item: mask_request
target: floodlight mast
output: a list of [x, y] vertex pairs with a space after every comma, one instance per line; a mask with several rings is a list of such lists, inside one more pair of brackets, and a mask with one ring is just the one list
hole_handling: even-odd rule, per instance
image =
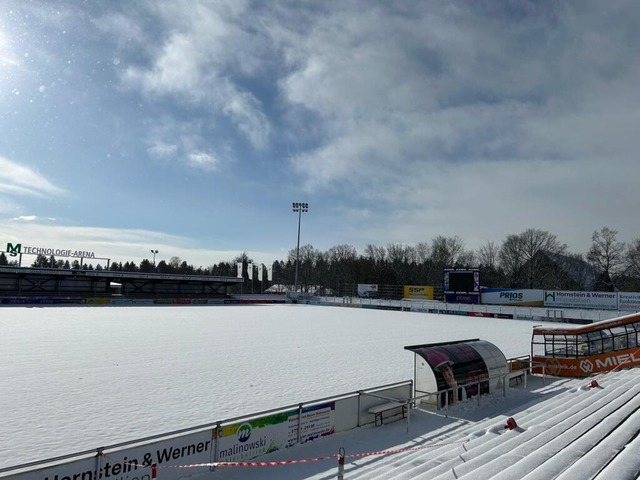
[[309, 203], [293, 202], [292, 207], [293, 212], [298, 213], [298, 225], [297, 238], [296, 257], [295, 280], [294, 287], [294, 291], [297, 292], [298, 288], [298, 281], [299, 259], [300, 233], [301, 219], [301, 214], [308, 212], [309, 207]]
[[151, 249], [151, 253], [153, 254], [153, 267], [155, 272], [156, 267], [155, 258], [156, 254], [160, 252], [156, 249]]

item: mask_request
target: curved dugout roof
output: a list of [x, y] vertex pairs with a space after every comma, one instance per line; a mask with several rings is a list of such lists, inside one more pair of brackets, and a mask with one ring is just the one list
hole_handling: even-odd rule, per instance
[[460, 341], [452, 342], [406, 346], [404, 348], [415, 353], [414, 371], [416, 395], [420, 392], [434, 392], [450, 389], [454, 390], [447, 401], [451, 403], [481, 393], [491, 393], [501, 386], [501, 377], [508, 372], [508, 367], [506, 357], [499, 348], [490, 342], [478, 339], [469, 339]]

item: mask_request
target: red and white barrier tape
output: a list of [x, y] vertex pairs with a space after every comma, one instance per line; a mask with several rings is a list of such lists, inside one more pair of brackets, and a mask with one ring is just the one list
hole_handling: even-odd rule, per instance
[[[293, 460], [253, 462], [213, 462], [192, 464], [174, 465], [156, 465], [155, 468], [187, 468], [210, 467], [258, 467], [281, 466], [295, 464], [315, 462], [339, 458], [339, 453], [327, 456]], [[343, 455], [346, 458], [364, 457], [382, 455], [389, 455], [445, 446], [466, 443], [468, 439], [446, 443], [432, 444], [416, 447], [411, 447], [403, 449], [377, 451]], [[128, 463], [131, 465], [141, 468], [154, 468], [154, 466], [135, 464], [137, 463]], [[109, 459], [107, 454], [102, 455]]]

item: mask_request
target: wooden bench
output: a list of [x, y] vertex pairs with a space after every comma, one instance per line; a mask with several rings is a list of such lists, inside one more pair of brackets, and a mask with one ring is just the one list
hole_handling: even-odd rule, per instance
[[407, 404], [394, 401], [389, 402], [371, 407], [368, 409], [368, 413], [375, 415], [374, 423], [377, 427], [379, 419], [381, 426], [383, 423], [383, 414], [386, 412], [400, 408], [401, 408], [402, 416], [404, 419], [407, 409]]
[[515, 370], [517, 371], [513, 371], [507, 376], [508, 380], [508, 385], [509, 387], [513, 387], [518, 385], [524, 382], [526, 373], [526, 370]]

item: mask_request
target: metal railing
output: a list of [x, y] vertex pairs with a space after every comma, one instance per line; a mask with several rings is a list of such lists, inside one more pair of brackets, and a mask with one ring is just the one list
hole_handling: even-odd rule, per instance
[[[85, 458], [100, 456], [107, 451], [121, 450], [128, 447], [139, 446], [155, 441], [203, 431], [210, 429], [215, 429], [219, 432], [223, 426], [253, 420], [273, 414], [297, 410], [299, 417], [304, 408], [313, 406], [328, 402], [337, 402], [348, 399], [358, 397], [357, 426], [360, 426], [360, 419], [362, 415], [360, 411], [360, 397], [366, 395], [381, 396], [377, 392], [409, 386], [410, 392], [414, 380], [406, 380], [361, 390], [335, 395], [261, 411], [255, 413], [232, 417], [191, 427], [179, 429], [164, 433], [147, 436], [133, 440], [115, 443], [100, 447], [80, 451], [41, 460], [27, 462], [12, 466], [0, 468], [0, 477], [6, 477], [11, 475], [3, 475], [10, 472], [27, 471], [37, 467], [49, 466], [62, 463], [68, 460], [79, 460]], [[300, 440], [300, 422], [298, 422], [297, 440]]]
[[511, 315], [515, 318], [539, 321], [548, 321], [565, 322], [569, 320], [583, 320], [587, 323], [617, 317], [628, 312], [613, 310], [600, 310], [517, 306], [503, 305], [477, 304], [458, 304], [442, 302], [431, 300], [411, 300], [407, 299], [397, 300], [375, 298], [318, 296], [308, 299], [309, 303], [328, 303], [334, 305], [344, 305], [368, 307], [392, 308], [405, 311], [423, 311], [436, 310], [440, 313], [455, 312], [485, 313], [496, 315]]
[[[503, 397], [507, 397], [507, 387], [511, 388], [509, 381], [522, 375], [523, 379], [523, 388], [527, 389], [527, 377], [532, 374], [533, 369], [541, 366], [542, 370], [543, 384], [546, 384], [546, 373], [544, 364], [529, 362], [529, 366], [498, 375], [490, 376], [486, 378], [445, 389], [429, 392], [416, 390], [414, 397], [407, 400], [414, 408], [422, 402], [418, 402], [425, 398], [434, 398], [435, 402], [428, 402], [428, 404], [434, 404], [436, 412], [444, 409], [448, 414], [450, 405], [455, 404], [447, 400], [454, 394], [455, 389], [459, 393], [464, 390], [466, 392], [467, 388], [472, 387], [477, 388], [477, 395], [466, 398], [469, 400], [474, 397], [480, 407], [482, 394], [481, 389], [482, 385], [491, 382], [492, 380], [499, 379], [498, 385], [502, 390]], [[441, 408], [439, 399], [444, 399], [443, 405]]]

